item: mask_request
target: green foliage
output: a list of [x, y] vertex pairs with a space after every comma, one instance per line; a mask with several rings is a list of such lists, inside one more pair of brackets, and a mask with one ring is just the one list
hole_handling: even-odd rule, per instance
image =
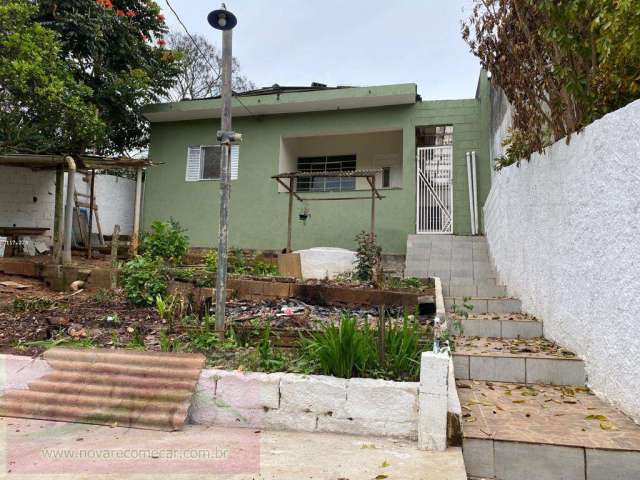
[[[228, 273], [238, 275], [274, 276], [279, 274], [277, 265], [257, 259], [249, 255], [245, 255], [241, 249], [231, 249], [228, 254], [227, 269]], [[211, 250], [205, 255], [204, 260], [206, 270], [210, 272], [217, 272], [218, 258], [217, 251]]]
[[262, 260], [257, 260], [253, 263], [252, 270], [252, 275], [263, 276], [278, 276], [279, 272], [277, 265], [273, 263], [261, 261]]
[[496, 159], [497, 168], [515, 164], [563, 137], [567, 137], [606, 114], [640, 98], [640, 6], [637, 0], [496, 0], [490, 1], [474, 0], [473, 13], [463, 25], [462, 35], [484, 67], [492, 73], [492, 81], [502, 89], [513, 106], [513, 127], [506, 140], [507, 153]]
[[283, 355], [273, 348], [271, 340], [271, 336], [270, 325], [267, 325], [257, 349], [260, 369], [267, 372], [281, 371], [285, 367], [286, 361]]
[[154, 221], [151, 225], [151, 231], [144, 234], [140, 245], [140, 253], [146, 257], [153, 259], [164, 259], [167, 263], [180, 264], [184, 258], [189, 248], [189, 240], [184, 230], [177, 221], [172, 219], [168, 222]]
[[205, 267], [208, 271], [212, 272], [216, 272], [217, 270], [217, 262], [218, 258], [216, 250], [211, 250], [205, 255], [204, 259]]
[[381, 264], [381, 247], [376, 242], [375, 234], [363, 231], [356, 236], [356, 241], [358, 245], [356, 252], [355, 270], [354, 273], [356, 278], [362, 281], [375, 281], [378, 270]]
[[132, 338], [127, 345], [127, 349], [128, 348], [139, 350], [144, 350], [145, 348], [144, 338], [142, 334], [141, 330], [137, 325], [134, 329]]
[[135, 304], [141, 306], [149, 306], [154, 305], [156, 297], [164, 295], [168, 287], [168, 273], [162, 259], [153, 259], [143, 256], [137, 256], [123, 265], [121, 270], [123, 286], [128, 298]]
[[342, 316], [339, 324], [328, 323], [319, 332], [311, 334], [309, 338], [303, 339], [303, 346], [304, 354], [318, 365], [322, 373], [343, 378], [350, 378], [354, 376], [365, 376], [373, 369], [377, 368], [377, 354], [375, 338], [368, 325], [360, 328], [357, 324], [357, 318], [346, 315]]
[[77, 339], [62, 335], [59, 335], [54, 338], [45, 340], [41, 340], [25, 342], [21, 342], [16, 345], [16, 348], [20, 349], [31, 348], [36, 348], [49, 349], [55, 347], [85, 348], [93, 348], [95, 345], [94, 341], [90, 338]]
[[38, 8], [34, 3], [17, 0], [8, 0], [0, 4], [0, 104], [0, 151], [59, 152], [78, 153], [97, 143], [105, 131], [105, 123], [99, 118], [97, 109], [91, 104], [92, 89], [77, 78], [69, 67], [73, 60], [66, 60], [59, 34], [36, 21]]
[[96, 304], [100, 306], [110, 306], [113, 302], [113, 293], [111, 290], [104, 288], [99, 288], [93, 296], [93, 299]]
[[428, 282], [418, 278], [412, 277], [403, 278], [394, 276], [391, 276], [387, 278], [386, 277], [384, 287], [388, 289], [395, 290], [403, 290], [407, 289], [416, 290], [421, 290], [428, 286]]
[[420, 357], [423, 349], [420, 343], [422, 335], [420, 325], [406, 314], [401, 325], [396, 325], [392, 324], [386, 332], [385, 339], [385, 345], [386, 349], [385, 358], [385, 373], [391, 378], [395, 380], [415, 380], [419, 375]]
[[166, 48], [163, 37], [168, 31], [164, 18], [157, 3], [150, 0], [38, 0], [38, 10], [34, 20], [57, 34], [61, 45], [59, 58], [64, 60], [67, 71], [88, 90], [92, 114], [97, 114], [106, 127], [96, 146], [99, 152], [120, 154], [131, 150], [145, 147], [148, 141], [148, 123], [142, 115], [143, 106], [157, 101], [171, 88], [180, 69], [178, 55]]

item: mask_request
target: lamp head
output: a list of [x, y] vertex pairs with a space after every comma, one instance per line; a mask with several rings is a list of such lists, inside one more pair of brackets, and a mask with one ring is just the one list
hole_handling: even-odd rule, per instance
[[234, 14], [227, 10], [224, 4], [222, 4], [221, 8], [217, 10], [210, 12], [207, 18], [209, 24], [214, 28], [220, 30], [230, 30], [234, 28], [237, 23], [237, 19]]

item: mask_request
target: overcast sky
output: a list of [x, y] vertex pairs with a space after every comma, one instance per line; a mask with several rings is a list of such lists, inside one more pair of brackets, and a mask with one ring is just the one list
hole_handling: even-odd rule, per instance
[[[230, 0], [225, 4], [239, 19], [234, 32], [233, 54], [237, 57], [246, 76], [259, 87], [269, 86], [275, 83], [282, 85], [308, 85], [314, 81], [331, 85], [377, 85], [395, 83], [416, 83], [423, 99], [469, 98], [474, 96], [480, 65], [460, 37], [460, 21], [470, 14], [471, 0]], [[220, 47], [221, 33], [211, 28], [206, 21], [207, 12], [219, 7], [219, 2], [208, 0], [169, 0], [191, 32], [204, 34]], [[163, 0], [158, 0], [172, 29], [180, 29], [179, 25]]]

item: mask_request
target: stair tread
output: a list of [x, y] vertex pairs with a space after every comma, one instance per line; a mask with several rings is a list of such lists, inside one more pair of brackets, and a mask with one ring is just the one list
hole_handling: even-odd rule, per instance
[[459, 336], [455, 338], [455, 349], [454, 354], [459, 355], [486, 356], [517, 357], [539, 358], [580, 361], [576, 354], [542, 337], [526, 339], [519, 338], [513, 339], [489, 337], [471, 337]]
[[550, 445], [640, 452], [640, 427], [624, 414], [598, 398], [587, 387], [534, 385], [494, 382], [459, 380], [457, 384], [461, 404], [463, 408], [463, 430], [465, 439], [482, 439], [521, 442]]

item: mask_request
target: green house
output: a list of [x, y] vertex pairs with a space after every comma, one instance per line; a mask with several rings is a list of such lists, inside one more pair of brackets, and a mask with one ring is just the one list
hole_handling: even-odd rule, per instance
[[[233, 130], [243, 134], [243, 143], [233, 148], [229, 238], [230, 245], [240, 248], [281, 251], [287, 244], [289, 192], [272, 176], [292, 172], [314, 172], [318, 175], [296, 179], [295, 189], [298, 198], [293, 203], [292, 248], [297, 249], [321, 246], [354, 248], [357, 232], [370, 229], [372, 194], [367, 178], [351, 176], [350, 171], [375, 170], [375, 188], [383, 198], [375, 202], [375, 233], [385, 253], [405, 253], [407, 234], [444, 234], [467, 235], [483, 231], [482, 208], [490, 187], [489, 134], [489, 85], [486, 76], [482, 71], [474, 98], [451, 100], [421, 101], [415, 83], [365, 87], [328, 87], [318, 84], [307, 87], [272, 87], [244, 93], [233, 100]], [[144, 113], [151, 123], [150, 157], [158, 165], [148, 171], [145, 183], [143, 216], [145, 226], [158, 219], [176, 218], [187, 230], [193, 247], [214, 247], [218, 242], [220, 148], [216, 144], [216, 134], [220, 127], [221, 99], [214, 98], [148, 105]], [[471, 158], [475, 158], [475, 181], [470, 182], [474, 177]], [[475, 210], [469, 197], [477, 199]], [[477, 221], [472, 220], [477, 209]]]

